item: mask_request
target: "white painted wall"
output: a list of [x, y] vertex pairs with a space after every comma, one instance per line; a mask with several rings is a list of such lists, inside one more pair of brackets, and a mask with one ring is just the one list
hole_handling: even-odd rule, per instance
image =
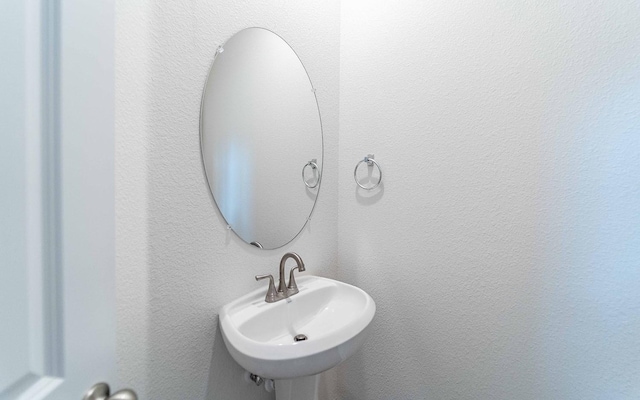
[[[122, 382], [114, 386], [135, 388], [142, 399], [222, 399], [229, 400], [266, 399], [274, 396], [242, 382], [241, 370], [225, 349], [218, 327], [217, 311], [223, 304], [263, 284], [254, 281], [253, 275], [276, 272], [280, 258], [286, 251], [296, 251], [304, 258], [309, 273], [335, 277], [337, 264], [338, 87], [339, 71], [339, 3], [335, 1], [313, 3], [290, 0], [256, 2], [231, 0], [215, 1], [117, 1], [116, 38], [116, 180], [118, 311], [118, 355]], [[279, 250], [261, 251], [244, 244], [228, 231], [210, 196], [201, 164], [198, 125], [201, 94], [215, 49], [238, 30], [257, 25], [273, 30], [287, 40], [303, 61], [316, 87], [323, 120], [326, 161], [322, 191], [311, 222], [294, 242]]]
[[[119, 363], [123, 382], [113, 386], [135, 388], [144, 399], [256, 399], [273, 397], [242, 383], [239, 368], [229, 357], [218, 330], [216, 312], [222, 304], [259, 285], [252, 278], [256, 273], [274, 272], [284, 251], [298, 251], [306, 261], [311, 273], [339, 277], [370, 292], [379, 306], [373, 332], [363, 351], [339, 368], [339, 399], [541, 399], [636, 398], [640, 396], [640, 294], [640, 188], [640, 115], [640, 9], [637, 1], [543, 2], [459, 1], [343, 2], [341, 27], [339, 3], [231, 1], [159, 2], [117, 1], [116, 64], [116, 182]], [[317, 89], [325, 132], [325, 167], [322, 193], [312, 221], [300, 238], [281, 250], [265, 251], [250, 248], [228, 233], [208, 193], [199, 156], [198, 115], [202, 87], [215, 49], [236, 31], [249, 26], [264, 26], [283, 36], [301, 56]], [[375, 153], [386, 174], [383, 187], [368, 194], [355, 188], [352, 166], [367, 153]]]
[[[339, 368], [340, 399], [637, 399], [640, 395], [640, 155], [640, 5], [637, 1], [410, 1], [394, 2], [345, 0], [342, 4], [340, 94], [339, 277], [370, 292], [379, 307], [371, 336], [363, 351]], [[385, 172], [384, 188], [369, 195], [357, 190], [352, 176], [354, 164], [367, 153], [375, 153]]]

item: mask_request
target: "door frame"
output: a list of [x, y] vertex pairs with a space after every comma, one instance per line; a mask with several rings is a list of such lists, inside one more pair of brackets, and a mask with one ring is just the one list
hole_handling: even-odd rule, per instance
[[33, 234], [28, 243], [30, 256], [27, 262], [30, 298], [29, 313], [30, 373], [10, 388], [8, 398], [24, 400], [60, 400], [81, 399], [85, 391], [98, 382], [117, 383], [116, 352], [115, 237], [115, 93], [115, 0], [25, 0], [28, 16], [24, 26], [27, 32], [27, 111], [26, 140], [32, 150], [27, 156], [28, 208], [33, 216], [27, 227]]

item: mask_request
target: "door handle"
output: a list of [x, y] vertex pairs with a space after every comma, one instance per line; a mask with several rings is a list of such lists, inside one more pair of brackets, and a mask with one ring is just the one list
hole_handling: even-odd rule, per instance
[[110, 395], [110, 388], [108, 384], [101, 382], [91, 387], [84, 395], [83, 400], [138, 400], [136, 393], [132, 390], [128, 389], [125, 389], [118, 391], [112, 395]]

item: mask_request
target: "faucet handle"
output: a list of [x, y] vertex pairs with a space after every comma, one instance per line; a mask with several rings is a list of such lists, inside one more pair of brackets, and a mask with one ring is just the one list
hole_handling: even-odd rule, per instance
[[270, 303], [272, 303], [278, 300], [277, 296], [278, 297], [274, 282], [274, 277], [270, 274], [266, 275], [256, 275], [255, 277], [256, 281], [258, 281], [264, 279], [269, 279], [269, 285], [268, 290], [265, 297], [265, 302]]
[[292, 295], [298, 293], [299, 291], [296, 284], [294, 276], [294, 271], [297, 269], [301, 272], [305, 271], [304, 266], [303, 264], [301, 269], [301, 266], [297, 266], [291, 269], [289, 279], [289, 283], [287, 287], [287, 288], [289, 295]]

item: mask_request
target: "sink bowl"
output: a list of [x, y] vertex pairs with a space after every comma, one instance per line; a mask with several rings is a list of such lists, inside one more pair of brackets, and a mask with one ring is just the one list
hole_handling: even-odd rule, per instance
[[[266, 286], [254, 291], [222, 307], [219, 317], [223, 339], [232, 357], [248, 371], [265, 378], [276, 379], [290, 379], [317, 374], [336, 366], [357, 351], [364, 341], [376, 309], [373, 299], [364, 291], [354, 286], [327, 278], [312, 276], [296, 277], [299, 293], [289, 298], [273, 303], [265, 303]], [[306, 340], [294, 341], [295, 335], [305, 335]]]

